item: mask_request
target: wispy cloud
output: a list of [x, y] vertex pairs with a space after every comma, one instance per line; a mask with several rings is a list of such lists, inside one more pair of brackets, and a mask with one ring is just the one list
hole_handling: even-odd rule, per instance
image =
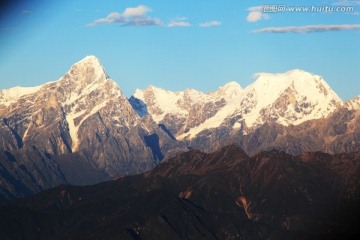
[[258, 33], [262, 33], [266, 32], [273, 33], [302, 33], [323, 32], [333, 31], [354, 30], [360, 30], [360, 24], [345, 24], [341, 25], [317, 25], [297, 26], [277, 27], [271, 27], [258, 29], [253, 31], [253, 32]]
[[90, 26], [95, 26], [104, 23], [112, 24], [113, 23], [124, 23], [126, 22], [126, 18], [120, 13], [116, 12], [113, 12], [109, 14], [104, 18], [101, 18], [96, 20], [89, 24], [87, 25]]
[[[129, 26], [164, 26], [172, 28], [173, 27], [188, 27], [193, 26], [186, 17], [180, 17], [173, 19], [167, 23], [162, 22], [160, 19], [148, 16], [148, 15], [152, 10], [148, 7], [144, 5], [137, 5], [139, 6], [126, 8], [121, 12], [110, 12], [107, 16], [97, 19], [90, 23], [85, 26], [92, 27], [97, 26], [103, 24], [117, 24], [124, 27]], [[199, 27], [209, 27], [218, 26], [222, 24], [220, 21], [214, 20], [213, 21], [203, 22], [199, 24]]]
[[191, 25], [191, 23], [187, 21], [187, 18], [183, 17], [179, 18], [177, 18], [172, 20], [167, 26], [170, 27], [190, 27]]
[[133, 20], [127, 22], [124, 26], [162, 26], [163, 24], [161, 20], [156, 18], [146, 17], [135, 17], [131, 19]]
[[270, 18], [270, 16], [262, 11], [262, 7], [260, 6], [254, 6], [247, 9], [249, 12], [246, 19], [247, 19], [248, 22], [256, 22], [262, 20], [266, 20]]
[[211, 21], [202, 23], [199, 24], [200, 27], [207, 27], [220, 26], [222, 23], [219, 21], [213, 20], [215, 21]]
[[102, 24], [119, 24], [122, 26], [151, 26], [156, 25], [160, 26], [164, 24], [159, 19], [146, 16], [147, 13], [151, 11], [152, 10], [148, 7], [144, 5], [139, 5], [139, 6], [131, 8], [127, 8], [121, 13], [117, 12], [113, 12], [107, 15], [106, 17], [97, 19], [91, 23], [87, 24], [87, 26], [91, 26], [89, 27], [96, 26]]

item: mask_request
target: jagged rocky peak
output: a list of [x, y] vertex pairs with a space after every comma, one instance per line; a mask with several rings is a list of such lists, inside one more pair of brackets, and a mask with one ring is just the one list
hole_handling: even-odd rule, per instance
[[9, 106], [0, 103], [0, 116], [6, 117], [10, 125], [8, 128], [16, 128], [17, 130], [15, 139], [19, 142], [18, 147], [25, 145], [35, 145], [40, 146], [49, 153], [63, 153], [71, 151], [77, 151], [84, 137], [83, 126], [92, 121], [93, 127], [98, 123], [98, 118], [102, 121], [108, 121], [115, 125], [126, 128], [135, 124], [138, 118], [133, 115], [132, 109], [130, 105], [122, 94], [120, 88], [114, 81], [109, 78], [99, 60], [94, 56], [88, 56], [71, 66], [69, 71], [57, 81], [49, 82], [44, 84], [39, 87], [29, 88], [21, 88], [17, 87], [13, 89], [3, 91], [7, 97], [5, 101]]
[[147, 94], [153, 94], [159, 97], [162, 97], [170, 95], [177, 96], [179, 95], [179, 92], [172, 91], [161, 88], [151, 85], [150, 86], [146, 88], [144, 92]]
[[90, 55], [71, 66], [70, 70], [61, 78], [55, 83], [59, 98], [66, 105], [71, 105], [74, 103], [82, 104], [82, 102], [93, 102], [93, 104], [98, 104], [108, 99], [113, 99], [122, 95], [119, 85], [111, 79], [97, 57]]
[[243, 89], [241, 87], [238, 83], [233, 81], [228, 83], [223, 86], [219, 87], [216, 91], [208, 93], [201, 92], [195, 89], [188, 88], [183, 91], [171, 91], [156, 87], [152, 86], [147, 87], [145, 90], [136, 89], [133, 97], [140, 99], [144, 102], [150, 107], [157, 106], [163, 110], [168, 109], [171, 113], [174, 107], [187, 108], [195, 104], [200, 103], [213, 102], [217, 101], [221, 99], [230, 100], [236, 97], [239, 97]]
[[35, 87], [21, 87], [19, 86], [0, 91], [0, 104], [6, 107], [24, 97], [31, 94], [38, 93], [41, 95], [45, 94], [48, 98], [50, 95], [57, 95], [59, 101], [65, 102], [68, 100], [73, 100], [75, 95], [89, 94], [94, 90], [106, 87], [107, 90], [112, 94], [116, 93], [116, 95], [121, 94], [120, 88], [114, 81], [110, 79], [97, 57], [91, 55], [84, 58], [80, 61], [71, 66], [70, 70], [62, 77], [58, 81], [51, 82]]
[[[134, 97], [143, 101], [148, 107], [153, 108], [159, 108], [157, 114], [165, 112], [176, 113], [177, 108], [183, 109], [188, 108], [196, 104], [200, 103], [204, 104], [208, 102], [215, 102], [221, 99], [230, 100], [240, 95], [242, 90], [243, 90], [239, 84], [235, 82], [229, 82], [217, 90], [213, 92], [208, 93], [204, 93], [195, 89], [188, 88], [183, 91], [171, 91], [156, 87], [152, 86], [148, 87], [144, 90], [137, 89], [132, 97]], [[183, 113], [181, 110], [179, 113]]]
[[85, 70], [94, 69], [95, 71], [95, 75], [98, 74], [104, 74], [107, 76], [106, 72], [100, 61], [96, 56], [90, 55], [88, 56], [87, 56], [78, 62], [73, 65], [72, 68], [77, 68], [80, 70]]
[[179, 95], [178, 92], [174, 92], [170, 91], [160, 88], [150, 85], [144, 90], [137, 89], [135, 92], [133, 96], [139, 99], [143, 100], [145, 99], [151, 103], [156, 105], [158, 104], [162, 104], [168, 101], [173, 100]]
[[184, 92], [180, 92], [179, 95], [182, 99], [178, 101], [178, 104], [182, 102], [186, 102], [185, 103], [184, 107], [189, 107], [194, 104], [199, 103], [204, 103], [210, 101], [211, 99], [209, 96], [209, 95], [195, 89], [187, 88]]
[[75, 83], [78, 84], [90, 84], [102, 82], [109, 80], [109, 76], [97, 57], [90, 55], [91, 56], [87, 56], [80, 61], [72, 65], [70, 69], [60, 81], [66, 82], [70, 81]]
[[352, 110], [360, 110], [360, 95], [352, 99], [345, 102], [344, 104], [347, 109]]

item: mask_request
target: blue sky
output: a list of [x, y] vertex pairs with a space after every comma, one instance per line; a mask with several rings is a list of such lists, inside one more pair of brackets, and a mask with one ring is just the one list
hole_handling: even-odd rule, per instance
[[[212, 91], [229, 81], [236, 81], [245, 87], [253, 81], [253, 75], [258, 72], [283, 72], [297, 68], [323, 76], [332, 88], [345, 100], [360, 95], [360, 0], [311, 1], [303, 0], [272, 1], [206, 0], [159, 0], [147, 1], [125, 0], [15, 0], [1, 8], [0, 16], [0, 90], [16, 86], [34, 86], [59, 79], [74, 63], [88, 55], [98, 56], [111, 78], [118, 82], [125, 95], [130, 96], [136, 88], [142, 89], [152, 85], [172, 90], [182, 90], [188, 88], [194, 88], [205, 92]], [[320, 7], [312, 12], [294, 12], [290, 8], [294, 6], [311, 7], [316, 5], [323, 7], [338, 7], [351, 6], [354, 10], [347, 12], [321, 12]], [[280, 4], [278, 11], [285, 8], [283, 12], [263, 12], [261, 6]]]

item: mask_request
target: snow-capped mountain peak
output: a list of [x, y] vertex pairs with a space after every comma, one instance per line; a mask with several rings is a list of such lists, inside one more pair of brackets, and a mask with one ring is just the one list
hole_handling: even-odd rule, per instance
[[[45, 127], [45, 115], [49, 114], [54, 118], [53, 122], [60, 121], [65, 121], [67, 124], [67, 128], [71, 141], [68, 145], [72, 152], [78, 151], [81, 145], [83, 139], [80, 133], [82, 125], [94, 118], [101, 113], [111, 115], [106, 117], [113, 122], [112, 125], [121, 128], [128, 128], [137, 124], [138, 118], [125, 97], [123, 96], [119, 87], [114, 81], [110, 79], [100, 62], [95, 56], [88, 56], [71, 66], [69, 71], [57, 81], [49, 82], [39, 87], [31, 88], [22, 88], [18, 87], [6, 90], [0, 92], [0, 110], [7, 112], [21, 112], [21, 116], [24, 118], [28, 125], [24, 126], [27, 130], [20, 133], [23, 139], [33, 138], [29, 134], [35, 129]], [[13, 102], [15, 102], [22, 97], [22, 104], [18, 104], [8, 107]], [[32, 123], [34, 118], [41, 118], [36, 124]], [[64, 147], [61, 151], [66, 151]]]
[[255, 91], [259, 97], [258, 100], [258, 107], [264, 107], [273, 102], [278, 98], [286, 91], [293, 91], [295, 94], [305, 96], [309, 99], [315, 101], [319, 101], [321, 97], [327, 97], [332, 98], [337, 101], [342, 101], [337, 95], [320, 76], [311, 74], [302, 70], [295, 69], [284, 73], [279, 73], [275, 74], [271, 73], [259, 73], [255, 75], [256, 79], [254, 83], [249, 86], [246, 90], [249, 91], [250, 89]]
[[299, 69], [295, 69], [284, 73], [261, 73], [255, 74], [255, 81], [244, 89], [236, 82], [229, 82], [215, 91], [207, 94], [191, 89], [180, 92], [173, 92], [153, 87], [136, 91], [135, 96], [143, 102], [156, 122], [173, 126], [178, 125], [183, 127], [173, 127], [174, 135], [179, 139], [192, 138], [202, 131], [212, 128], [229, 125], [233, 130], [240, 129], [254, 129], [267, 122], [276, 122], [285, 126], [292, 124], [297, 125], [308, 120], [326, 117], [340, 105], [342, 101], [321, 76], [312, 74]]
[[[185, 117], [189, 115], [189, 109], [196, 105], [201, 105], [224, 101], [228, 102], [234, 98], [238, 98], [243, 90], [239, 84], [235, 82], [229, 82], [214, 92], [206, 93], [190, 88], [183, 91], [170, 91], [160, 88], [152, 86], [147, 87], [144, 91], [137, 88], [131, 100], [135, 98], [146, 104], [141, 107], [143, 109], [145, 105], [156, 122], [161, 122], [167, 114], [174, 115], [180, 115]], [[142, 116], [144, 111], [139, 109]], [[139, 103], [135, 104], [140, 107]]]
[[[63, 89], [62, 94], [58, 94], [58, 98], [61, 100], [69, 127], [70, 135], [73, 141], [72, 144], [72, 151], [78, 151], [80, 144], [79, 133], [80, 126], [89, 118], [103, 109], [108, 109], [111, 104], [122, 102], [127, 102], [123, 104], [116, 106], [119, 109], [114, 109], [113, 112], [119, 112], [123, 108], [127, 108], [130, 106], [123, 95], [118, 84], [109, 77], [98, 59], [94, 56], [88, 56], [71, 66], [70, 70], [61, 78], [56, 82], [54, 83], [58, 89]], [[114, 116], [114, 122], [123, 122], [119, 125], [125, 125], [130, 123], [117, 118], [120, 116]], [[136, 117], [131, 125], [136, 123]]]
[[[244, 96], [241, 100], [241, 107], [247, 109], [244, 118], [248, 127], [252, 127], [260, 125], [266, 122], [277, 122], [285, 126], [291, 124], [297, 125], [307, 120], [325, 117], [334, 110], [342, 101], [323, 79], [321, 76], [315, 75], [298, 69], [294, 69], [285, 73], [259, 73], [255, 75], [256, 79], [254, 83], [248, 86], [244, 91]], [[245, 113], [240, 108], [240, 112]]]
[[236, 81], [232, 81], [220, 87], [215, 91], [209, 94], [217, 98], [223, 98], [228, 101], [235, 98], [239, 97], [241, 93], [243, 90], [239, 83], [235, 82]]
[[184, 114], [186, 113], [180, 109], [182, 108], [176, 107], [179, 99], [180, 92], [176, 92], [165, 90], [164, 89], [152, 86], [148, 86], [145, 90], [141, 90], [137, 89], [133, 95], [135, 98], [140, 100], [146, 104], [149, 112], [151, 112], [153, 117], [155, 121], [159, 122], [167, 114]]
[[[79, 93], [79, 91], [85, 93], [100, 87], [106, 81], [112, 81], [107, 74], [100, 62], [99, 59], [91, 55], [84, 58], [78, 62], [71, 66], [70, 70], [61, 78], [54, 82], [49, 82], [45, 84], [35, 87], [21, 87], [19, 86], [8, 89], [2, 90], [0, 92], [0, 105], [10, 106], [9, 105], [15, 102], [22, 97], [27, 95], [36, 93], [38, 91], [44, 86], [49, 86], [54, 84], [60, 86], [65, 87], [69, 89], [73, 92], [73, 95]], [[114, 90], [120, 90], [116, 85]], [[77, 91], [74, 91], [76, 87]]]
[[219, 89], [223, 90], [227, 90], [231, 89], [236, 90], [242, 90], [242, 88], [239, 83], [238, 83], [235, 81], [231, 81], [227, 83], [219, 88]]
[[100, 68], [104, 70], [105, 72], [105, 70], [102, 65], [100, 61], [96, 56], [92, 55], [89, 55], [72, 65], [80, 65], [84, 66], [86, 65], [90, 65], [94, 68], [96, 69], [100, 69]]
[[109, 76], [108, 76], [106, 71], [99, 61], [99, 59], [94, 56], [88, 56], [73, 65], [72, 66], [69, 71], [64, 77], [65, 79], [69, 76], [71, 76], [71, 80], [81, 83], [86, 84], [91, 84], [95, 82], [98, 82], [103, 81], [109, 79]]
[[78, 63], [91, 62], [101, 65], [100, 62], [100, 61], [96, 56], [92, 55], [88, 55], [84, 57], [84, 58], [77, 62]]

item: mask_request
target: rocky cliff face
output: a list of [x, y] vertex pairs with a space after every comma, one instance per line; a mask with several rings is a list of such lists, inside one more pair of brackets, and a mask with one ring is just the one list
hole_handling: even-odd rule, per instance
[[236, 131], [225, 125], [217, 128], [205, 130], [198, 134], [197, 137], [188, 141], [189, 146], [209, 152], [220, 147], [235, 143], [239, 144], [248, 154], [253, 155], [265, 150], [277, 149], [292, 154], [300, 154], [307, 151], [321, 151], [331, 153], [351, 152], [360, 150], [360, 110], [350, 110], [344, 107], [340, 107], [332, 113], [326, 118], [307, 121], [298, 125], [283, 126], [281, 124], [269, 122], [264, 124], [253, 131], [245, 134], [240, 130]]
[[[20, 88], [7, 90], [0, 93], [0, 145], [4, 153], [0, 159], [2, 168], [12, 176], [17, 173], [34, 175], [34, 171], [38, 174], [44, 172], [55, 178], [50, 181], [36, 177], [24, 182], [30, 192], [56, 185], [69, 179], [77, 179], [66, 165], [71, 165], [75, 168], [80, 164], [102, 176], [92, 180], [103, 180], [119, 176], [138, 173], [151, 169], [161, 161], [169, 150], [173, 151], [179, 144], [150, 118], [140, 119], [116, 83], [110, 79], [97, 58], [93, 56], [89, 56], [73, 65], [67, 73], [57, 81], [48, 83], [36, 88]], [[21, 162], [30, 162], [33, 166], [28, 169], [27, 165], [22, 165]], [[13, 159], [14, 165], [10, 169], [8, 164]], [[66, 160], [70, 158], [74, 159], [72, 163]], [[27, 150], [35, 153], [27, 154]], [[71, 183], [78, 184], [77, 180]], [[12, 188], [16, 189], [16, 183]], [[35, 189], [33, 185], [39, 185]], [[36, 153], [40, 157], [35, 157]], [[19, 182], [23, 178], [19, 177]], [[16, 190], [11, 193], [16, 194]]]

